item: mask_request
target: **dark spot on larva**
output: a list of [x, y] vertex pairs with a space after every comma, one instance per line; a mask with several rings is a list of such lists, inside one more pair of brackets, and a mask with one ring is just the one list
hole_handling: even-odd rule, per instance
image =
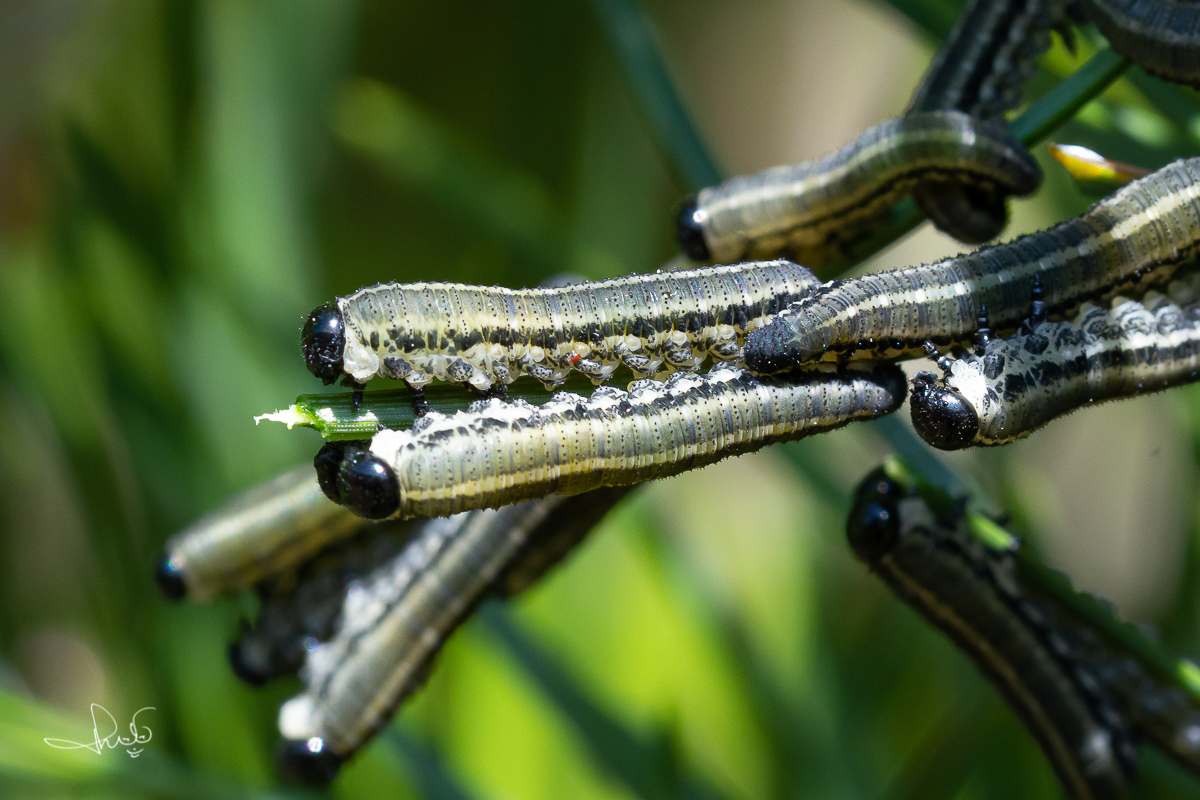
[[380, 339], [379, 335], [377, 331], [373, 331], [370, 336], [370, 347], [374, 350], [379, 350]]
[[1049, 345], [1049, 340], [1046, 336], [1039, 334], [1033, 334], [1026, 337], [1022, 348], [1027, 352], [1034, 355], [1039, 355], [1047, 349]]
[[1010, 373], [1005, 376], [1004, 391], [1006, 396], [1010, 395], [1017, 396], [1024, 392], [1026, 388], [1026, 383], [1023, 376], [1017, 373]]

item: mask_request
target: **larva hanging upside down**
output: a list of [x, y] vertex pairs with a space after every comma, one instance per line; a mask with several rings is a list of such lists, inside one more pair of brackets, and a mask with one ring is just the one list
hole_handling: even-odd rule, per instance
[[1035, 274], [1041, 277], [1048, 311], [1062, 314], [1089, 300], [1098, 301], [1130, 288], [1136, 292], [1169, 279], [1178, 267], [1195, 254], [1200, 243], [1200, 157], [1175, 162], [1138, 181], [1129, 184], [1076, 218], [1009, 242], [931, 264], [826, 283], [752, 334], [745, 346], [745, 360], [750, 370], [764, 375], [824, 359], [877, 358], [919, 354], [927, 340], [940, 346], [965, 343], [976, 329], [981, 309], [986, 307], [993, 328], [1000, 332], [1013, 330], [1026, 315]]
[[625, 485], [670, 476], [778, 442], [796, 439], [892, 412], [902, 404], [906, 389], [903, 373], [892, 364], [845, 371], [815, 371], [779, 379], [757, 379], [739, 366], [719, 365], [705, 375], [677, 374], [665, 382], [646, 379], [632, 383], [629, 392], [602, 386], [589, 399], [561, 392], [543, 406], [496, 400], [478, 401], [467, 411], [448, 416], [431, 411], [408, 431], [382, 430], [368, 442], [328, 442], [316, 459], [322, 484], [334, 499], [368, 518], [438, 516], [476, 508], [496, 507], [553, 493], [576, 494], [604, 486]]
[[988, 550], [965, 529], [961, 515], [939, 520], [927, 504], [888, 476], [882, 468], [872, 472], [860, 485], [846, 528], [852, 549], [899, 597], [949, 637], [998, 688], [1042, 748], [1069, 796], [1082, 800], [1114, 800], [1124, 796], [1135, 757], [1127, 723], [1118, 712], [1111, 695], [1075, 659], [1061, 633], [1050, 626], [1041, 607], [1023, 595], [1011, 553]]
[[1072, 321], [1047, 322], [1044, 305], [1035, 291], [1034, 312], [1015, 336], [1005, 339], [991, 339], [984, 330], [974, 353], [958, 359], [939, 359], [944, 374], [941, 380], [925, 371], [914, 377], [910, 402], [914, 427], [930, 445], [950, 450], [974, 446], [1001, 445], [1026, 436], [1063, 414], [1099, 402], [1154, 392], [1200, 379], [1200, 274], [1169, 284], [1167, 296], [1152, 291], [1140, 302], [1117, 298], [1110, 309], [1086, 303]]
[[784, 260], [653, 273], [559, 287], [516, 290], [445, 283], [382, 284], [363, 289], [311, 312], [301, 333], [307, 368], [328, 385], [344, 375], [361, 385], [376, 375], [405, 381], [416, 390], [435, 379], [466, 384], [482, 391], [506, 384], [527, 373], [550, 388], [563, 382], [572, 368], [602, 383], [622, 364], [641, 376], [672, 370], [695, 371], [709, 355], [726, 362], [740, 357], [744, 336], [779, 311], [819, 285], [809, 270]]
[[880, 216], [919, 186], [947, 183], [977, 187], [982, 193], [1002, 197], [1031, 194], [1040, 183], [1041, 171], [1030, 153], [999, 123], [980, 120], [958, 111], [934, 111], [898, 117], [871, 128], [833, 154], [817, 160], [777, 167], [702, 190], [679, 214], [676, 234], [683, 252], [696, 260], [726, 262], [748, 257], [769, 257], [782, 252], [812, 267], [840, 252], [841, 248], [880, 223]]

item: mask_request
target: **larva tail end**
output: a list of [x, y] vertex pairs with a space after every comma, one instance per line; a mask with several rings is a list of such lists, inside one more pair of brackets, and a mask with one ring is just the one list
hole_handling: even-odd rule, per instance
[[744, 360], [750, 371], [759, 374], [776, 374], [789, 371], [802, 365], [806, 361], [798, 353], [792, 330], [785, 324], [777, 319], [753, 331], [747, 336], [744, 351]]
[[256, 687], [264, 685], [269, 676], [261, 669], [252, 665], [251, 659], [247, 657], [246, 649], [242, 641], [236, 641], [230, 644], [228, 651], [228, 659], [232, 670], [236, 676], [250, 685]]
[[932, 373], [922, 372], [913, 377], [910, 399], [910, 406], [913, 425], [918, 434], [931, 446], [944, 450], [958, 450], [972, 445], [979, 431], [980, 423], [978, 415], [969, 401], [958, 392], [937, 382], [937, 378]]
[[171, 560], [165, 553], [160, 559], [155, 570], [155, 580], [162, 594], [170, 600], [181, 600], [186, 593], [186, 587], [182, 573], [182, 568]]
[[711, 252], [705, 237], [703, 226], [697, 218], [698, 214], [697, 205], [695, 199], [689, 199], [679, 210], [676, 220], [676, 236], [678, 244], [682, 252], [691, 259], [703, 262], [711, 259]]
[[936, 191], [917, 192], [916, 197], [920, 207], [938, 229], [960, 241], [969, 244], [980, 244], [994, 239], [1002, 232], [1008, 221], [1007, 205], [1003, 195], [989, 192], [977, 187], [955, 183], [939, 184]]
[[312, 374], [322, 380], [325, 385], [333, 384], [343, 374], [345, 341], [345, 325], [341, 314], [334, 304], [325, 304], [313, 310], [306, 319], [301, 332], [301, 343], [307, 367]]
[[356, 513], [368, 519], [385, 519], [396, 513], [400, 505], [399, 483], [393, 470], [381, 459], [366, 449], [347, 449], [343, 456], [337, 475], [337, 488], [340, 502]]
[[323, 740], [318, 736], [305, 740], [287, 740], [279, 752], [278, 760], [281, 772], [291, 781], [308, 786], [321, 787], [328, 785], [337, 776], [342, 760], [324, 746]]
[[881, 467], [869, 473], [857, 490], [855, 503], [847, 520], [847, 535], [851, 548], [860, 559], [868, 563], [878, 560], [892, 548], [898, 536], [899, 526], [897, 503], [905, 494], [904, 488], [886, 475]]

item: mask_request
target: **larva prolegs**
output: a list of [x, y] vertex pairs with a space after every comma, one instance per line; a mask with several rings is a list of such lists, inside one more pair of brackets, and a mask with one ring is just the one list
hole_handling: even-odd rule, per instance
[[906, 385], [901, 373], [893, 364], [841, 371], [813, 371], [777, 379], [758, 380], [740, 367], [721, 365], [704, 375], [680, 373], [664, 382], [647, 379], [633, 383], [629, 392], [600, 386], [589, 399], [566, 393], [556, 394], [548, 404], [483, 402], [455, 415], [429, 414], [410, 431], [380, 431], [367, 446], [330, 443], [317, 458], [323, 484], [335, 500], [372, 519], [450, 514], [473, 508], [495, 507], [553, 493], [574, 494], [605, 486], [625, 485], [669, 476], [780, 441], [790, 440], [892, 412], [903, 402]]
[[1003, 695], [1042, 748], [1069, 796], [1086, 800], [1113, 800], [1124, 797], [1135, 757], [1127, 725], [1115, 709], [1111, 695], [1084, 670], [1035, 602], [1023, 595], [1012, 554], [988, 550], [965, 529], [961, 511], [939, 517], [927, 503], [879, 469], [868, 475], [859, 488], [846, 528], [851, 548], [896, 594], [965, 652]]
[[1082, 215], [1043, 231], [936, 263], [830, 282], [790, 307], [748, 337], [744, 357], [751, 371], [768, 375], [820, 360], [872, 359], [919, 355], [926, 340], [941, 346], [967, 343], [975, 330], [980, 307], [986, 306], [994, 329], [1011, 332], [1026, 316], [1034, 274], [1041, 275], [1048, 311], [1065, 314], [1085, 301], [1102, 299], [1127, 289], [1138, 292], [1165, 281], [1200, 248], [1200, 227], [1193, 222], [1200, 216], [1200, 158], [1175, 162], [1103, 199]]

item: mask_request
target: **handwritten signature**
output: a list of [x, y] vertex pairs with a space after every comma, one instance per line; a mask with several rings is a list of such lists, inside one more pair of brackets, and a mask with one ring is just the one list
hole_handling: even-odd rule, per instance
[[[148, 743], [153, 736], [149, 727], [144, 725], [139, 729], [136, 722], [138, 715], [147, 710], [157, 710], [153, 707], [143, 707], [133, 714], [129, 726], [132, 736], [128, 738], [119, 735], [116, 720], [102, 705], [91, 703], [94, 742], [81, 743], [55, 738], [44, 738], [45, 743], [55, 748], [67, 750], [85, 748], [97, 754], [101, 754], [105, 746], [114, 749], [121, 747], [131, 748], [126, 751], [132, 758], [136, 758], [143, 752], [143, 748], [131, 746]], [[106, 731], [109, 723], [113, 731], [102, 738], [100, 734], [102, 720], [98, 720], [98, 711], [107, 718]], [[144, 737], [139, 731], [145, 731]]]

